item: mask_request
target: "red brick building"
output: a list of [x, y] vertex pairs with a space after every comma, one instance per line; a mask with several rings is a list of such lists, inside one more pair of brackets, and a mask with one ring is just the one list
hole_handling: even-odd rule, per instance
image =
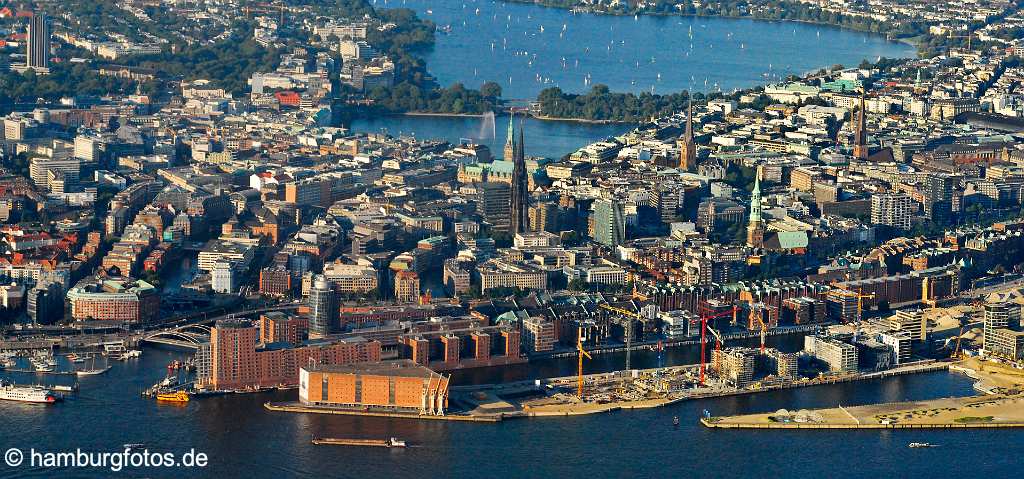
[[449, 378], [408, 360], [398, 360], [373, 363], [362, 363], [350, 365], [324, 365], [302, 368], [300, 373], [299, 402], [309, 405], [366, 410], [377, 410], [436, 415], [443, 415], [447, 406]]
[[260, 328], [245, 320], [221, 320], [212, 328], [210, 343], [202, 345], [197, 353], [197, 387], [202, 389], [223, 390], [257, 389], [298, 384], [300, 368], [312, 365], [333, 365], [380, 361], [381, 343], [358, 338], [336, 341], [325, 340], [294, 347], [283, 343], [259, 344]]
[[291, 274], [287, 269], [280, 267], [267, 267], [260, 270], [259, 287], [260, 293], [265, 295], [281, 297], [290, 294], [292, 289]]

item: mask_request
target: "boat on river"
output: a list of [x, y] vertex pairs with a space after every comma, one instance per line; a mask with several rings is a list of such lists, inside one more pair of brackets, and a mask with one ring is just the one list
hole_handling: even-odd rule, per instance
[[351, 446], [374, 447], [400, 448], [408, 447], [406, 441], [393, 437], [386, 439], [365, 439], [343, 438], [313, 438], [312, 443], [316, 445], [340, 445]]
[[173, 392], [167, 391], [169, 392], [161, 392], [156, 394], [156, 400], [160, 402], [187, 403], [190, 399], [188, 393], [181, 391]]
[[19, 386], [13, 383], [0, 383], [0, 400], [34, 403], [40, 403], [51, 404], [57, 402], [57, 396], [53, 394], [50, 390], [39, 386]]

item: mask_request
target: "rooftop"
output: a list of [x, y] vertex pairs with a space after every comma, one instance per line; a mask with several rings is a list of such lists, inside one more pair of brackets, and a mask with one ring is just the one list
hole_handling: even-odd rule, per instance
[[407, 377], [431, 378], [439, 374], [410, 360], [406, 359], [396, 360], [377, 362], [358, 363], [345, 365], [317, 365], [303, 369], [314, 372], [321, 372], [351, 374], [368, 375], [381, 375]]

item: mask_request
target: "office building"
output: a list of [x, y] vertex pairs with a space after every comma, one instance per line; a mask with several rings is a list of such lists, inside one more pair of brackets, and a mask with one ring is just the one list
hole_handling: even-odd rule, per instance
[[76, 321], [95, 320], [121, 321], [131, 323], [145, 323], [156, 319], [159, 312], [160, 298], [159, 291], [152, 285], [144, 281], [127, 278], [113, 278], [89, 277], [82, 280], [68, 291], [67, 296], [70, 303], [72, 316]]
[[47, 157], [35, 157], [30, 160], [29, 171], [29, 175], [34, 184], [41, 187], [47, 187], [50, 178], [49, 174], [51, 171], [63, 173], [63, 181], [67, 183], [75, 183], [78, 181], [81, 167], [81, 160], [73, 157], [59, 157], [55, 158]]
[[858, 371], [858, 359], [857, 348], [852, 345], [833, 338], [821, 336], [806, 336], [804, 350], [829, 366], [830, 371], [848, 373]]
[[48, 69], [50, 58], [50, 28], [46, 13], [41, 12], [34, 12], [29, 22], [27, 37], [26, 62], [26, 67], [37, 69]]
[[418, 274], [412, 271], [399, 271], [395, 274], [394, 285], [394, 289], [395, 301], [403, 303], [414, 303], [418, 301], [420, 293], [420, 280]]
[[312, 287], [309, 292], [308, 303], [310, 308], [309, 337], [314, 338], [322, 338], [329, 334], [336, 328], [339, 315], [339, 308], [335, 291], [327, 280], [321, 274], [314, 278]]
[[237, 292], [239, 280], [239, 273], [234, 263], [222, 260], [214, 263], [211, 273], [211, 289], [215, 292], [225, 294], [232, 294]]
[[997, 344], [996, 338], [997, 330], [1014, 330], [1020, 328], [1021, 313], [1021, 309], [1020, 305], [1009, 302], [1002, 302], [985, 304], [984, 308], [983, 325], [983, 347], [988, 352], [997, 348], [995, 345]]
[[912, 215], [915, 210], [913, 201], [907, 194], [891, 194], [876, 194], [871, 196], [871, 223], [877, 225], [885, 225], [902, 230], [906, 230], [910, 229]]
[[507, 232], [511, 230], [511, 211], [509, 206], [511, 199], [511, 189], [509, 184], [501, 182], [489, 182], [476, 185], [478, 193], [477, 198], [477, 212], [482, 217], [483, 221], [491, 225], [492, 230]]
[[[344, 340], [311, 342], [296, 347], [283, 343], [259, 344], [260, 328], [247, 320], [219, 320], [212, 329], [209, 346], [197, 351], [197, 369], [196, 388], [203, 390], [252, 390], [262, 388], [296, 386], [299, 382], [299, 369], [313, 364], [324, 365], [380, 361], [381, 343], [360, 338], [353, 338]], [[198, 364], [206, 365], [199, 369]]]
[[593, 205], [593, 214], [594, 228], [593, 237], [594, 241], [610, 247], [614, 247], [622, 244], [625, 240], [625, 220], [621, 203], [611, 200], [600, 199], [595, 201]]
[[912, 340], [922, 342], [926, 341], [927, 337], [927, 321], [922, 310], [918, 309], [912, 310], [900, 310], [893, 316], [889, 318], [889, 324], [890, 330], [897, 332], [907, 333]]

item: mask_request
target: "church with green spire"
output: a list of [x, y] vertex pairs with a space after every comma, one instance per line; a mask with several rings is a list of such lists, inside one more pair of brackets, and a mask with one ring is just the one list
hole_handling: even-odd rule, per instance
[[750, 204], [750, 214], [747, 229], [747, 246], [756, 248], [760, 248], [764, 246], [764, 226], [762, 220], [761, 191], [760, 184], [760, 168], [756, 174]]

